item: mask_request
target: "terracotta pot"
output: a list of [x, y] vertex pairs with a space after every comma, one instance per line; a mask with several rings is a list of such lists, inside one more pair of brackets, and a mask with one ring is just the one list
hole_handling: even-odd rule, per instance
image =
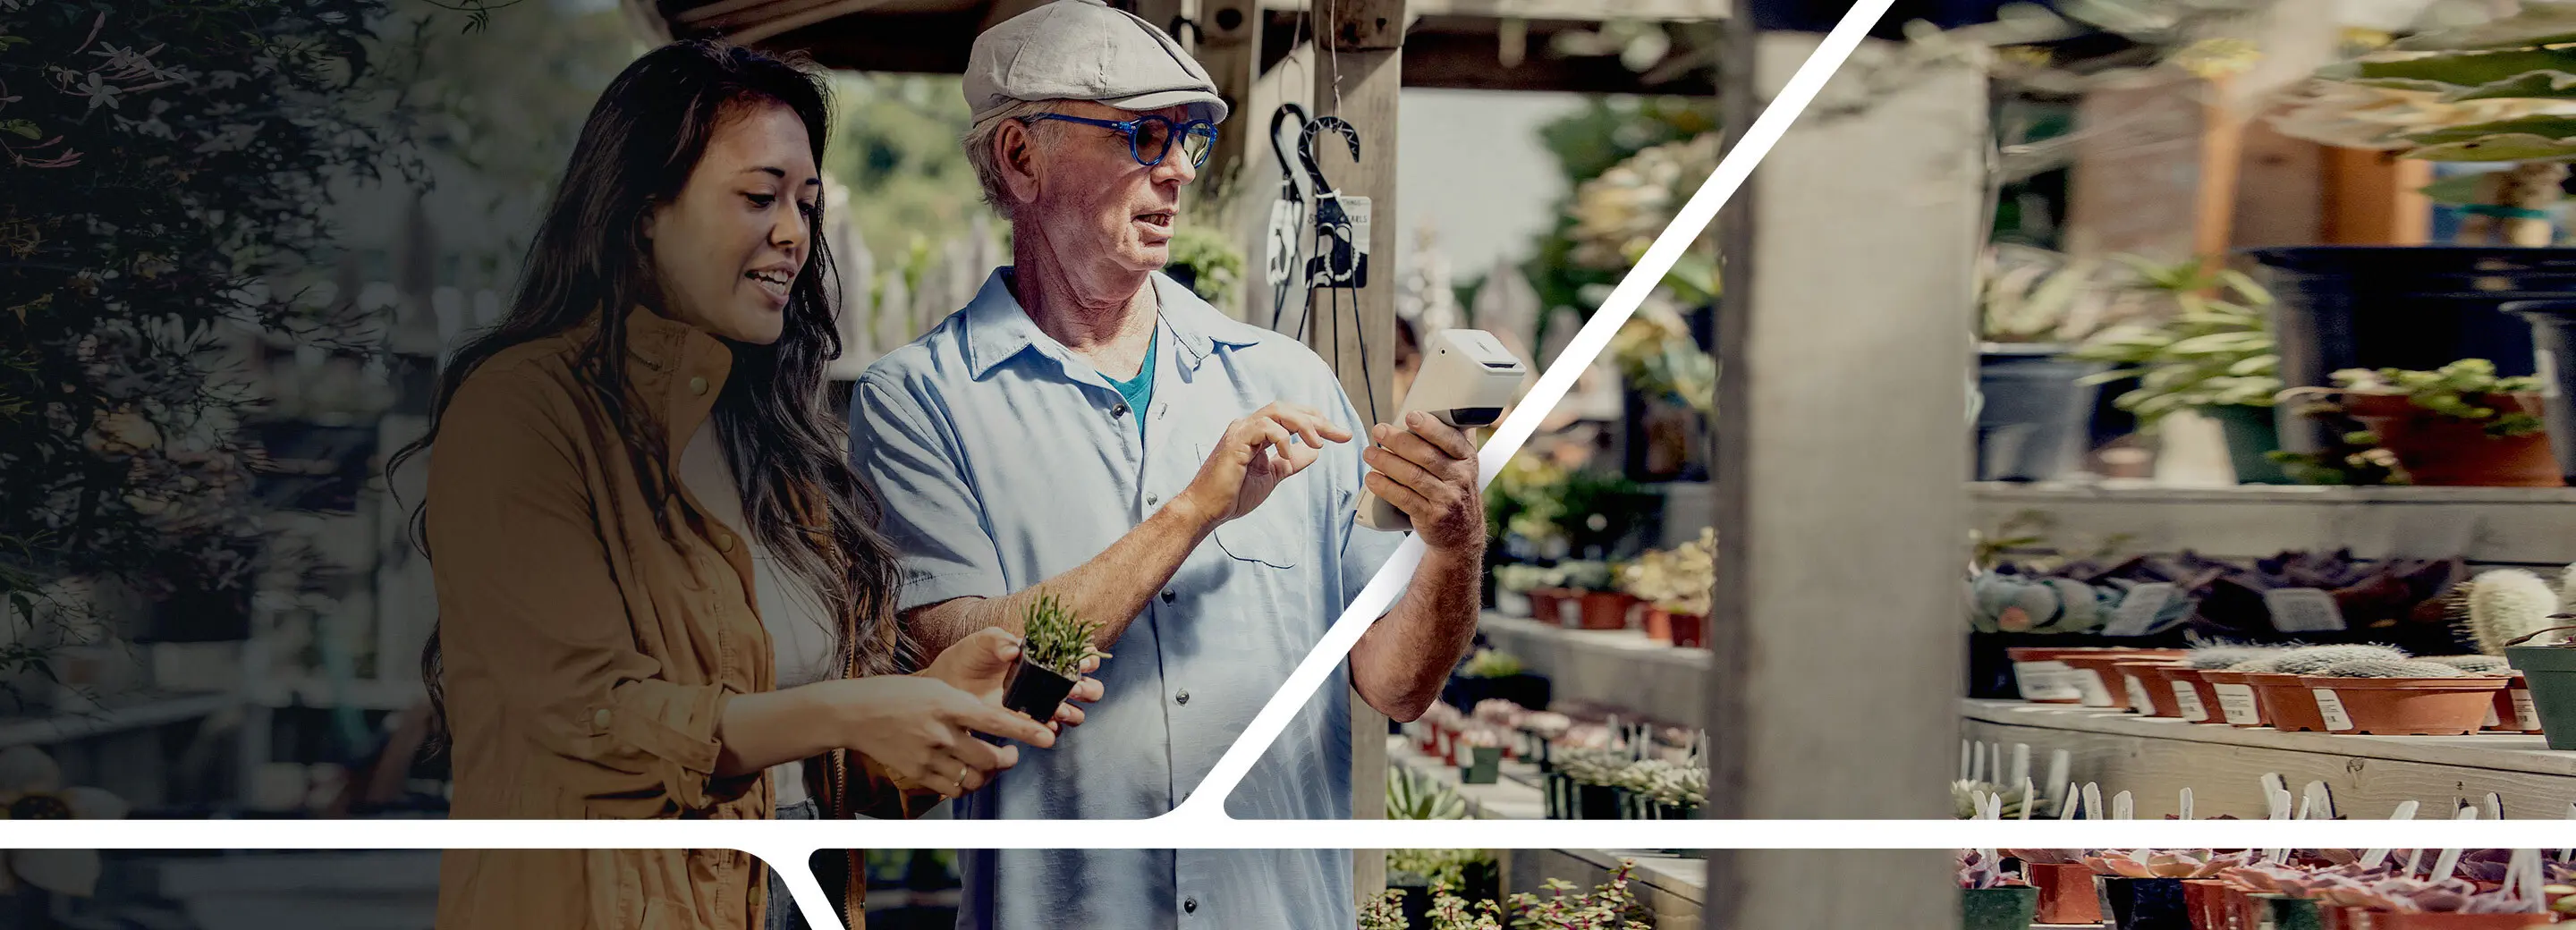
[[1537, 588], [1526, 593], [1531, 602], [1532, 616], [1538, 622], [1554, 625], [1566, 625], [1563, 615], [1563, 604], [1576, 594], [1572, 590], [1561, 588]]
[[2260, 909], [2261, 902], [2246, 888], [2230, 885], [2224, 895], [2224, 906], [2226, 910], [2226, 930], [2259, 930], [2263, 913]]
[[2036, 922], [2042, 924], [2098, 925], [2102, 920], [2092, 869], [2080, 863], [2062, 864], [2031, 864], [2024, 865], [2028, 878], [2039, 890]]
[[2213, 686], [2204, 680], [2204, 672], [2184, 666], [2177, 666], [2166, 670], [2169, 687], [2181, 709], [2181, 717], [2189, 722], [2219, 725], [2227, 725]]
[[2327, 727], [2321, 715], [2312, 689], [2302, 683], [2301, 676], [2269, 673], [2246, 673], [2261, 705], [2263, 715], [2272, 727], [2286, 731], [2326, 731]]
[[1617, 591], [1583, 591], [1578, 595], [1580, 628], [1588, 630], [1622, 630], [1628, 627], [1628, 614], [1639, 601], [1633, 595]]
[[2012, 664], [2015, 684], [2022, 699], [2027, 702], [2072, 704], [2081, 703], [2084, 691], [2077, 685], [2074, 675], [2091, 673], [2079, 671], [2062, 659], [2066, 656], [2082, 654], [2090, 650], [2053, 647], [2007, 647], [2006, 652]]
[[1671, 614], [1659, 607], [1648, 605], [1642, 612], [1643, 625], [1647, 638], [1652, 641], [1669, 642], [1671, 638]]
[[2523, 672], [2517, 671], [2511, 676], [2509, 688], [2495, 693], [2488, 731], [2514, 733], [2538, 733], [2543, 731], [2529, 687], [2528, 681]]
[[2466, 735], [2482, 729], [2497, 692], [2507, 690], [2511, 682], [2505, 678], [2309, 678], [2301, 681], [2318, 692], [2313, 696], [2330, 731], [2385, 735]]
[[2514, 930], [2557, 923], [2555, 915], [2549, 913], [2529, 914], [2478, 914], [2369, 911], [2366, 915], [2366, 927], [2370, 930]]
[[1704, 614], [1675, 613], [1670, 615], [1672, 634], [1671, 642], [1677, 647], [1708, 649], [1708, 620]]
[[[2128, 679], [2128, 699], [2132, 710], [2150, 717], [2181, 718], [2180, 706], [2172, 689], [2168, 671], [2176, 666], [2172, 663], [2159, 660], [2125, 661], [2114, 666]], [[2141, 696], [2148, 702], [2145, 708], [2138, 707]]]
[[[2544, 432], [2512, 437], [2490, 437], [2480, 424], [2447, 417], [2418, 406], [2402, 395], [2346, 394], [2342, 403], [2347, 413], [2379, 437], [2380, 445], [2393, 453], [2417, 486], [2488, 486], [2555, 487], [2566, 484]], [[2543, 416], [2543, 400], [2538, 393], [2507, 395], [2480, 395], [2463, 398], [2473, 404]]]
[[2215, 701], [2211, 706], [2222, 722], [2239, 727], [2268, 726], [2268, 718], [2264, 716], [2261, 704], [2245, 672], [2203, 670], [2197, 675], [2208, 686]]
[[2363, 909], [2351, 906], [2328, 903], [2321, 903], [2319, 907], [2321, 930], [2360, 930], [2356, 915]]
[[2123, 675], [2116, 667], [2119, 662], [2179, 658], [2184, 654], [2181, 650], [2090, 649], [2065, 651], [2056, 658], [2074, 670], [2071, 679], [2080, 691], [2080, 702], [2085, 706], [2124, 710], [2129, 709], [2129, 696]]

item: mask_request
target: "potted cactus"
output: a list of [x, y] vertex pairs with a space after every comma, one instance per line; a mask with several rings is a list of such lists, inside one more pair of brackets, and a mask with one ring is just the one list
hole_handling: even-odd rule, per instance
[[2316, 689], [2304, 684], [2301, 677], [2322, 672], [2344, 662], [2371, 660], [2399, 661], [2409, 658], [2404, 652], [2390, 647], [2371, 645], [2330, 645], [2293, 648], [2272, 656], [2243, 661], [2230, 670], [2242, 673], [2259, 703], [2261, 716], [2273, 728], [2285, 731], [2329, 731], [2319, 705]]
[[1081, 619], [1053, 593], [1041, 591], [1024, 612], [1022, 657], [1003, 698], [1004, 706], [1042, 722], [1052, 720], [1059, 705], [1064, 701], [1083, 674], [1082, 667], [1088, 660], [1110, 656], [1098, 648], [1095, 641], [1103, 627], [1097, 622]]
[[2302, 684], [2312, 689], [2326, 728], [2331, 731], [2392, 735], [2465, 735], [2480, 730], [2493, 709], [2495, 694], [2508, 688], [2511, 679], [2502, 675], [2472, 674], [2450, 664], [2412, 660], [2360, 659], [2336, 664], [2301, 677]]
[[2365, 426], [2369, 441], [2387, 450], [2409, 484], [2445, 486], [2561, 486], [2566, 483], [2549, 445], [2544, 424], [2540, 381], [2531, 377], [2497, 377], [2497, 365], [2484, 359], [2462, 359], [2430, 371], [2347, 369], [2333, 373], [2335, 388], [2296, 388], [2285, 395], [2336, 396], [2340, 401], [2307, 407], [2308, 414], [2345, 414]]

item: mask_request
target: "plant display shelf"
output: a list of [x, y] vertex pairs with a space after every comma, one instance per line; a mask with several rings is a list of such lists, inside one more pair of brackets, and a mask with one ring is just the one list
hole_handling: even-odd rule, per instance
[[1700, 930], [1708, 864], [1704, 859], [1676, 857], [1665, 851], [1638, 849], [1537, 849], [1510, 851], [1506, 865], [1506, 893], [1527, 891], [1544, 895], [1543, 884], [1549, 878], [1563, 879], [1583, 888], [1606, 882], [1622, 860], [1633, 863], [1629, 888], [1652, 918], [1649, 925], [1659, 930]]
[[1561, 703], [1635, 708], [1659, 720], [1691, 728], [1703, 727], [1705, 716], [1703, 683], [1713, 664], [1709, 650], [1681, 648], [1648, 639], [1641, 630], [1588, 630], [1572, 629], [1490, 611], [1483, 614], [1479, 625], [1492, 646], [1520, 658], [1528, 671], [1549, 678], [1553, 700]]
[[1962, 699], [1963, 737], [1980, 742], [2030, 745], [2036, 760], [2062, 748], [2071, 754], [2071, 780], [2099, 783], [2106, 797], [2124, 790], [2132, 793], [2138, 818], [2156, 818], [2177, 812], [2179, 789], [2191, 787], [2199, 816], [2260, 817], [2266, 809], [2259, 782], [2264, 773], [2280, 773], [2293, 788], [2320, 780], [2331, 788], [2338, 813], [2356, 819], [2384, 818], [2404, 800], [2419, 801], [2426, 817], [2451, 810], [2459, 802], [2481, 803], [2490, 791], [2501, 796], [2507, 818], [2559, 819], [2576, 799], [2576, 752], [2549, 751], [2542, 736], [2503, 734], [2450, 737], [2345, 735], [2201, 724], [2070, 705]]
[[2220, 557], [2259, 557], [2294, 549], [2330, 551], [2347, 547], [2365, 558], [2397, 553], [2440, 556], [2462, 555], [2475, 564], [2563, 566], [2576, 560], [2576, 488], [2244, 486], [2178, 489], [2125, 480], [2086, 484], [1971, 484], [1971, 526], [1987, 530], [2031, 512], [2048, 517], [2050, 544], [2078, 550], [2119, 538], [2119, 551], [2169, 553], [2185, 549]]
[[1406, 736], [1390, 735], [1387, 739], [1387, 757], [1389, 765], [1400, 766], [1429, 777], [1464, 798], [1471, 819], [1543, 820], [1546, 809], [1543, 791], [1538, 787], [1540, 776], [1535, 764], [1515, 759], [1502, 760], [1497, 782], [1485, 785], [1461, 784], [1458, 768], [1421, 753]]

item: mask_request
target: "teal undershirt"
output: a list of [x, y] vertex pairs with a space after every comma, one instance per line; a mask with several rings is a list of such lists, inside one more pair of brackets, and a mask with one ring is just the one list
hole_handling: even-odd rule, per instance
[[1154, 338], [1149, 340], [1148, 351], [1136, 376], [1130, 380], [1123, 381], [1103, 375], [1106, 380], [1122, 395], [1134, 416], [1141, 442], [1145, 432], [1146, 414], [1152, 393], [1156, 366], [1156, 354], [1159, 342], [1159, 326]]

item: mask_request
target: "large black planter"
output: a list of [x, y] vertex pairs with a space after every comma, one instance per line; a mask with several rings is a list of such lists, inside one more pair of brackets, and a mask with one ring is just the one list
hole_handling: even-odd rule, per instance
[[[2528, 375], [2534, 371], [2531, 326], [2497, 311], [2506, 302], [2576, 297], [2576, 249], [2467, 246], [2304, 246], [2247, 250], [2246, 254], [2262, 264], [2275, 297], [2274, 322], [2281, 355], [2280, 376], [2287, 387], [2322, 385], [2339, 369], [2392, 367], [2426, 371], [2467, 357], [2492, 360], [2501, 375]], [[2316, 451], [2328, 425], [2284, 433], [2284, 446], [2295, 451]]]
[[1535, 711], [1547, 709], [1552, 696], [1552, 687], [1547, 676], [1524, 672], [1509, 676], [1495, 677], [1454, 676], [1444, 685], [1442, 701], [1464, 712], [1472, 712], [1478, 702], [1488, 699], [1508, 700], [1524, 708]]
[[2087, 449], [2098, 387], [2077, 382], [2106, 368], [2102, 364], [2059, 359], [2066, 346], [1990, 344], [1981, 350], [1979, 376], [1980, 405], [1977, 416], [1975, 473], [1977, 480], [2029, 482], [2060, 478], [2078, 470]]
[[2101, 910], [2109, 930], [2193, 930], [2180, 879], [2166, 878], [2128, 878], [2103, 876], [2096, 878]]
[[2576, 300], [2514, 301], [2500, 308], [2527, 321], [2534, 344], [2535, 371], [2544, 378], [2543, 409], [2552, 452], [2571, 485], [2576, 485], [2576, 383], [2576, 340]]

